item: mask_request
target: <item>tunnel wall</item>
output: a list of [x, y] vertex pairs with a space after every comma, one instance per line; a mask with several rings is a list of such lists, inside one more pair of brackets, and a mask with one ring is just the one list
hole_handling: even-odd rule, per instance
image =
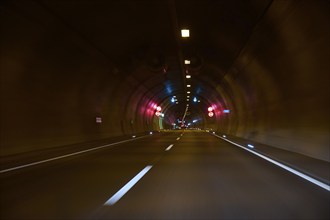
[[[1, 156], [52, 147], [123, 135], [130, 135], [147, 131], [157, 124], [152, 122], [152, 114], [146, 115], [139, 109], [142, 104], [149, 102], [148, 97], [142, 97], [136, 90], [139, 86], [134, 77], [114, 65], [106, 54], [78, 32], [51, 15], [36, 3], [27, 1], [23, 1], [18, 5], [8, 3], [1, 5], [1, 58], [1, 152]], [[102, 117], [102, 124], [96, 123], [96, 117]]]
[[330, 18], [329, 1], [274, 1], [265, 15], [255, 28], [248, 41], [220, 86], [223, 86], [225, 91], [220, 91], [221, 96], [226, 100], [233, 111], [229, 116], [225, 115], [218, 123], [220, 131], [273, 146], [304, 154], [316, 158], [328, 161], [330, 156], [329, 127], [330, 123], [329, 116], [330, 93], [329, 89], [330, 51], [330, 29], [329, 24]]

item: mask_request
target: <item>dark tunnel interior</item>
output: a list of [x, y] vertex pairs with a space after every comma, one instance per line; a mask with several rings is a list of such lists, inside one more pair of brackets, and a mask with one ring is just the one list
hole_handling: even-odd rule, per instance
[[[205, 0], [184, 1], [164, 0], [154, 1], [112, 0], [108, 1], [98, 0], [8, 0], [1, 2], [1, 36], [1, 156], [5, 156], [112, 137], [137, 134], [182, 127], [211, 130], [299, 153], [329, 162], [329, 132], [330, 8], [329, 1], [310, 1], [252, 0], [219, 1]], [[181, 29], [189, 29], [189, 37], [181, 37]], [[160, 116], [155, 115], [155, 106], [162, 107]], [[208, 117], [208, 107], [213, 107], [213, 117]]]
[[81, 220], [110, 219], [190, 220], [211, 219], [330, 219], [330, 187], [330, 93], [329, 89], [330, 61], [330, 0], [1, 0], [0, 8], [0, 219], [52, 220], [77, 219]]

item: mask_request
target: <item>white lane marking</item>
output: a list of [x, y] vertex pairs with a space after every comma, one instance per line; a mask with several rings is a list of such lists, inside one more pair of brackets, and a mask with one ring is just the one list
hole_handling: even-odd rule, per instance
[[175, 140], [180, 140], [180, 137], [179, 137]]
[[173, 146], [173, 144], [169, 145], [166, 149], [166, 151], [170, 150]]
[[105, 205], [109, 205], [109, 206], [113, 205], [125, 195], [140, 179], [152, 168], [152, 165], [148, 165], [141, 171], [132, 179], [126, 184], [116, 193], [108, 200], [103, 204]]
[[48, 162], [64, 158], [88, 152], [111, 146], [116, 145], [127, 142], [134, 141], [141, 138], [145, 137], [147, 136], [140, 136], [142, 137], [138, 137], [138, 138], [121, 141], [97, 147], [85, 150], [60, 156], [52, 158], [39, 161], [30, 163], [28, 164], [18, 166], [2, 170], [0, 170], [0, 173], [5, 173], [7, 172], [16, 170], [32, 166]]
[[217, 135], [213, 135], [234, 145], [239, 147], [256, 155], [278, 166], [300, 177], [328, 191], [330, 191], [330, 186], [320, 181], [298, 171], [285, 165], [274, 160], [268, 157], [249, 149], [241, 145], [224, 138], [221, 137]]

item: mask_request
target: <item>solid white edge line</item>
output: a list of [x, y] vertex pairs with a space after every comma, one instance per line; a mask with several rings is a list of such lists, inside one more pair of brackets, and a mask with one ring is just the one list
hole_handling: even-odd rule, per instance
[[72, 153], [56, 157], [39, 161], [27, 164], [14, 167], [2, 170], [0, 170], [0, 173], [3, 173], [20, 169], [44, 163], [60, 159], [68, 157], [73, 156], [91, 151], [97, 150], [103, 148], [127, 142], [134, 141], [141, 138], [149, 136], [150, 135], [147, 135], [136, 138], [127, 140], [125, 140], [121, 141], [97, 147]]
[[173, 144], [169, 145], [166, 149], [166, 151], [170, 150], [173, 146]]
[[108, 200], [103, 204], [105, 205], [109, 205], [109, 206], [113, 205], [125, 195], [140, 179], [152, 168], [152, 165], [148, 165], [141, 171], [132, 179], [127, 183], [117, 192]]
[[247, 148], [241, 145], [224, 138], [221, 137], [215, 134], [212, 134], [215, 136], [234, 145], [239, 147], [264, 159], [286, 170], [308, 181], [328, 191], [330, 191], [330, 186], [320, 181], [298, 171], [285, 165], [274, 160], [261, 154]]

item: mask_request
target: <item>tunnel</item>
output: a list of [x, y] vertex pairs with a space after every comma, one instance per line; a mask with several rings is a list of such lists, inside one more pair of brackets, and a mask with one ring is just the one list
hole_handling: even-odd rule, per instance
[[[330, 149], [329, 126], [330, 91], [329, 87], [330, 55], [330, 3], [325, 0], [232, 0], [156, 0], [5, 0], [0, 2], [1, 30], [0, 39], [1, 99], [0, 127], [1, 200], [0, 212], [3, 219], [105, 219], [325, 219], [329, 218]], [[202, 161], [215, 160], [215, 164], [225, 162], [224, 156], [215, 159], [217, 142], [235, 144], [269, 157], [316, 179], [329, 189], [309, 189], [320, 197], [311, 198], [310, 203], [322, 203], [306, 214], [299, 213], [308, 205], [299, 203], [296, 208], [281, 215], [272, 211], [255, 214], [246, 203], [238, 202], [231, 196], [238, 192], [236, 187], [227, 198], [233, 205], [213, 214], [214, 207], [207, 216], [197, 204], [189, 206], [167, 199], [177, 205], [164, 214], [159, 207], [154, 209], [154, 215], [129, 207], [125, 213], [124, 200], [126, 195], [121, 199], [123, 207], [113, 211], [105, 207], [101, 214], [94, 209], [93, 214], [79, 213], [74, 205], [60, 205], [65, 198], [66, 190], [58, 192], [58, 200], [36, 196], [35, 202], [32, 195], [48, 194], [47, 186], [52, 182], [65, 177], [46, 177], [53, 172], [67, 172], [78, 164], [70, 165], [65, 155], [73, 155], [71, 160], [81, 161], [85, 156], [110, 151], [103, 146], [117, 144], [108, 159], [88, 159], [100, 164], [120, 160], [114, 156], [120, 148], [128, 158], [140, 157], [142, 152], [138, 151], [140, 145], [159, 143], [180, 134], [178, 142], [190, 137], [181, 154], [208, 154]], [[103, 168], [96, 168], [81, 179], [101, 185], [101, 177], [97, 175]], [[124, 177], [120, 177], [113, 189], [118, 189], [143, 166], [139, 165]], [[143, 152], [149, 157], [156, 152], [155, 147]], [[133, 162], [126, 158], [117, 163], [127, 166]], [[211, 165], [202, 171], [203, 175], [219, 165]], [[131, 150], [123, 150], [127, 140], [132, 145]], [[185, 195], [179, 198], [186, 204], [191, 197]], [[32, 185], [46, 188], [41, 194]], [[192, 158], [187, 156], [186, 160], [179, 159], [182, 166]], [[141, 181], [156, 170], [156, 164]], [[181, 176], [188, 175], [194, 169], [190, 167]], [[87, 210], [87, 202], [81, 202], [81, 209]], [[211, 138], [213, 144], [207, 145], [202, 141]], [[109, 172], [117, 173], [120, 169], [109, 168]], [[203, 185], [200, 177], [191, 178]], [[138, 182], [128, 194], [143, 183]], [[74, 183], [61, 183], [63, 188]], [[34, 180], [45, 185], [32, 184]], [[196, 152], [188, 149], [194, 145]], [[221, 178], [220, 172], [214, 179]], [[80, 190], [87, 193], [81, 185]], [[84, 193], [76, 190], [79, 195]]]

